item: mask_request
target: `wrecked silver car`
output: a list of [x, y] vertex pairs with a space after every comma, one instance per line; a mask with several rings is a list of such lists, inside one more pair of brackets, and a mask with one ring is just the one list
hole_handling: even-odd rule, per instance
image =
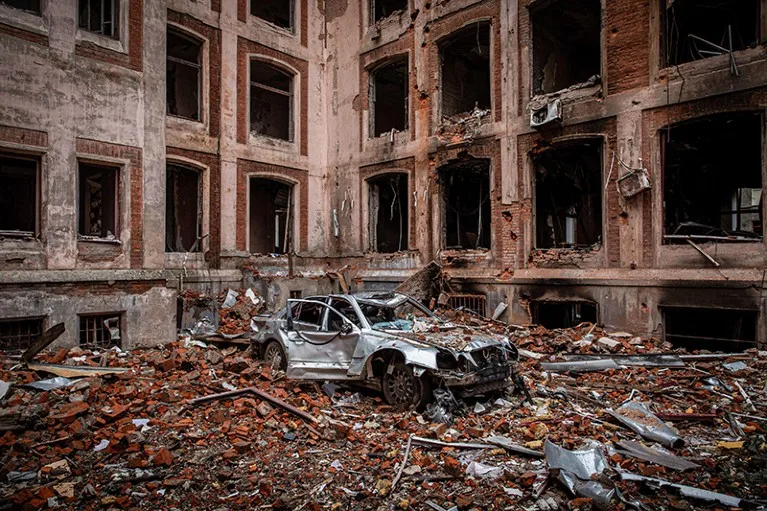
[[442, 320], [414, 299], [398, 293], [366, 293], [351, 295], [331, 295], [289, 300], [286, 307], [261, 324], [253, 339], [269, 364], [285, 371], [288, 378], [307, 380], [334, 380], [353, 381], [382, 391], [387, 402], [399, 408], [422, 407], [431, 399], [435, 388], [446, 388], [462, 397], [479, 395], [503, 389], [512, 384], [513, 371], [518, 358], [517, 348], [504, 336], [478, 332], [474, 329]]

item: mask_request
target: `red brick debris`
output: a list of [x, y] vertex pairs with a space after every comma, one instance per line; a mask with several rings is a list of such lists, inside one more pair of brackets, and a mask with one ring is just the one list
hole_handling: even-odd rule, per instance
[[[465, 316], [455, 318], [480, 328], [508, 332], [522, 352], [520, 369], [534, 402], [512, 393], [468, 402], [451, 424], [431, 423], [416, 411], [394, 411], [374, 392], [341, 387], [331, 399], [317, 382], [295, 382], [259, 362], [248, 346], [219, 347], [182, 339], [157, 348], [103, 354], [78, 348], [49, 350], [37, 356], [41, 362], [130, 368], [129, 372], [81, 378], [55, 390], [38, 390], [21, 385], [49, 377], [23, 368], [16, 357], [4, 355], [0, 378], [12, 385], [0, 402], [0, 509], [370, 509], [535, 509], [593, 509], [595, 502], [569, 493], [543, 459], [523, 456], [502, 448], [476, 449], [413, 443], [405, 459], [407, 440], [415, 436], [448, 442], [479, 443], [494, 435], [539, 452], [546, 441], [571, 450], [600, 443], [610, 467], [601, 477], [619, 488], [624, 501], [615, 500], [615, 509], [628, 508], [627, 502], [640, 501], [649, 509], [726, 509], [724, 505], [697, 500], [670, 489], [648, 491], [636, 482], [621, 481], [617, 469], [750, 500], [764, 499], [767, 494], [767, 442], [765, 438], [767, 353], [752, 350], [741, 356], [686, 360], [683, 368], [627, 367], [583, 373], [546, 373], [539, 364], [561, 359], [561, 353], [638, 354], [673, 350], [665, 343], [583, 325], [573, 329], [548, 331], [540, 327], [514, 328]], [[618, 442], [633, 441], [653, 446], [606, 413], [630, 399], [649, 403], [654, 413], [677, 428], [686, 445], [667, 450], [694, 463], [696, 468], [680, 471], [634, 457], [616, 448]], [[311, 423], [255, 394], [191, 403], [194, 399], [250, 386], [317, 418]], [[481, 478], [477, 467], [490, 471]]]

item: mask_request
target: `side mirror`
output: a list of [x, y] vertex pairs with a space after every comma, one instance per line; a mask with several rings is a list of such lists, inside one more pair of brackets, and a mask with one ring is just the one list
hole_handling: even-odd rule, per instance
[[340, 332], [345, 335], [351, 334], [353, 330], [353, 326], [351, 323], [345, 322], [341, 325], [340, 330]]

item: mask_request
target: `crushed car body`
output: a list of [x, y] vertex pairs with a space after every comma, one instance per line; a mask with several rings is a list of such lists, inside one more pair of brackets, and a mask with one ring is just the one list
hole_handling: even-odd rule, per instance
[[349, 295], [332, 295], [289, 300], [286, 307], [260, 324], [253, 340], [260, 347], [267, 362], [285, 371], [288, 378], [307, 380], [341, 380], [358, 382], [383, 391], [385, 397], [390, 404], [400, 407], [422, 406], [430, 399], [433, 388], [447, 388], [461, 396], [473, 396], [504, 389], [510, 385], [518, 356], [516, 347], [504, 336], [477, 332], [470, 327], [444, 321], [415, 300], [403, 294], [378, 292]]

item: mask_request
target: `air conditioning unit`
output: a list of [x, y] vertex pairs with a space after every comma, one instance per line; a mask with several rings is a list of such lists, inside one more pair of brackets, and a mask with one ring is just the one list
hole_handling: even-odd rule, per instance
[[546, 104], [540, 108], [531, 110], [530, 125], [531, 127], [536, 129], [544, 127], [552, 123], [562, 123], [562, 111], [561, 100], [557, 99]]

